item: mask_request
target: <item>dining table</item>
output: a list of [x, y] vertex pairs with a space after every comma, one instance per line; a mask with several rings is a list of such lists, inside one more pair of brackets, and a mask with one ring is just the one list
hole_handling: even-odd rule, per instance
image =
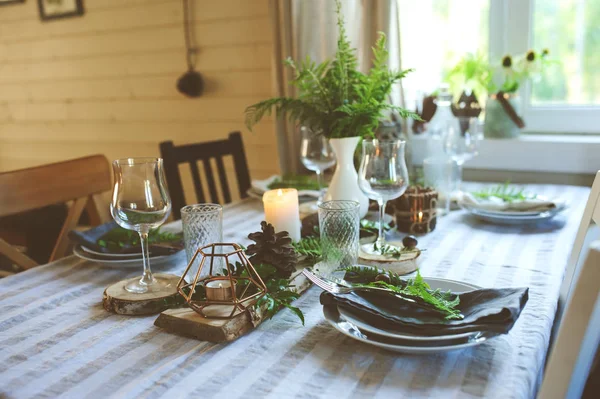
[[[538, 224], [498, 225], [482, 222], [460, 209], [439, 218], [435, 231], [417, 238], [422, 252], [419, 265], [421, 276], [458, 280], [483, 287], [529, 287], [529, 300], [511, 331], [474, 347], [449, 352], [421, 355], [397, 353], [358, 342], [341, 334], [324, 319], [319, 287], [310, 287], [295, 303], [305, 314], [304, 326], [292, 311], [284, 309], [249, 333], [230, 343], [205, 342], [169, 333], [153, 325], [157, 316], [124, 316], [107, 312], [102, 306], [102, 293], [107, 286], [119, 280], [141, 274], [141, 268], [127, 269], [110, 268], [70, 256], [0, 280], [0, 398], [7, 398], [238, 398], [481, 398], [533, 398], [537, 393], [547, 355], [563, 275], [589, 192], [589, 188], [564, 185], [526, 185], [529, 192], [565, 200], [568, 208], [554, 218]], [[248, 233], [259, 230], [264, 216], [262, 202], [248, 198], [225, 206], [223, 216], [223, 240], [248, 245]], [[164, 270], [180, 275], [187, 265], [183, 251]], [[466, 189], [482, 188], [482, 183], [463, 183]]]

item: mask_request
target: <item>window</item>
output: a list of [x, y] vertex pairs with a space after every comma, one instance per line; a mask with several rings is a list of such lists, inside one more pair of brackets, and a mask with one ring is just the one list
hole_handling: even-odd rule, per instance
[[466, 53], [487, 54], [492, 62], [499, 63], [504, 54], [523, 54], [531, 48], [538, 50], [548, 48], [552, 59], [560, 61], [546, 68], [540, 79], [522, 86], [520, 92], [523, 104], [522, 114], [527, 124], [525, 131], [544, 133], [600, 133], [600, 33], [600, 0], [469, 0], [397, 0], [398, 19], [400, 28], [402, 68], [416, 68], [415, 72], [403, 81], [406, 105], [412, 109], [424, 93], [430, 93], [438, 87], [446, 72]]
[[463, 0], [397, 0], [401, 41], [400, 46], [402, 67], [416, 69], [403, 80], [406, 106], [413, 109], [423, 96], [431, 93], [438, 88], [446, 72], [461, 58], [467, 53], [487, 53], [489, 49], [488, 23], [489, 15], [489, 0], [469, 0], [467, 7]]

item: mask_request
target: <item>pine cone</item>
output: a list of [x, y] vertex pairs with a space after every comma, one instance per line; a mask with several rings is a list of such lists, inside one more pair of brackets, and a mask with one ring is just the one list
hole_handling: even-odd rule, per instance
[[278, 274], [284, 278], [289, 278], [296, 269], [297, 260], [297, 255], [292, 244], [292, 240], [287, 232], [283, 232], [275, 233], [274, 226], [264, 221], [260, 223], [262, 231], [249, 234], [248, 238], [256, 242], [247, 247], [246, 254], [250, 256], [249, 261], [256, 265], [263, 264], [269, 264], [273, 266], [278, 270]]

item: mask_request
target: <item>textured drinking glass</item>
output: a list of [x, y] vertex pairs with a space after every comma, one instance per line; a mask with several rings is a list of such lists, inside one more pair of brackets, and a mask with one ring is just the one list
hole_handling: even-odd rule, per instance
[[355, 201], [335, 200], [337, 201], [328, 201], [320, 203], [318, 212], [320, 233], [323, 258], [324, 271], [330, 273], [341, 267], [351, 266], [356, 264], [358, 258], [359, 242], [359, 223], [360, 219], [359, 214], [360, 206], [359, 202]]
[[126, 290], [133, 293], [144, 293], [149, 292], [158, 293], [171, 291], [169, 280], [154, 277], [151, 271], [150, 266], [148, 243], [148, 234], [150, 230], [157, 228], [167, 220], [171, 210], [171, 200], [166, 185], [164, 175], [163, 160], [159, 158], [130, 158], [113, 161], [113, 167], [115, 180], [110, 207], [111, 215], [118, 224], [125, 229], [137, 231], [140, 237], [144, 271], [140, 280], [129, 283], [125, 286]]
[[386, 201], [400, 197], [408, 189], [409, 179], [404, 153], [405, 147], [405, 142], [400, 140], [386, 141], [374, 140], [370, 141], [363, 141], [362, 145], [363, 149], [361, 162], [358, 175], [359, 175], [358, 183], [362, 191], [370, 198], [378, 202], [379, 206], [379, 232], [376, 244], [379, 249], [383, 251], [385, 244], [385, 236], [384, 223]]
[[181, 209], [182, 223], [186, 254], [188, 263], [198, 249], [209, 244], [222, 242], [222, 206], [217, 204], [195, 204], [186, 206]]

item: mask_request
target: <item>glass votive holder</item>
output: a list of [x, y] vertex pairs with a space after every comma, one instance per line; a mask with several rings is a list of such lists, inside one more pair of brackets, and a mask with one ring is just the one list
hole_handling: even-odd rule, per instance
[[[222, 205], [209, 203], [201, 204], [187, 205], [181, 209], [181, 213], [183, 232], [187, 260], [189, 263], [196, 251], [200, 248], [210, 244], [222, 242], [223, 229], [222, 224]], [[193, 270], [197, 270], [198, 265], [194, 265]]]
[[359, 248], [360, 215], [359, 217], [360, 206], [359, 202], [347, 200], [334, 200], [320, 203], [318, 212], [321, 243], [323, 257], [321, 263], [317, 268], [320, 273], [325, 274], [329, 274], [337, 269], [354, 265], [357, 263]]

